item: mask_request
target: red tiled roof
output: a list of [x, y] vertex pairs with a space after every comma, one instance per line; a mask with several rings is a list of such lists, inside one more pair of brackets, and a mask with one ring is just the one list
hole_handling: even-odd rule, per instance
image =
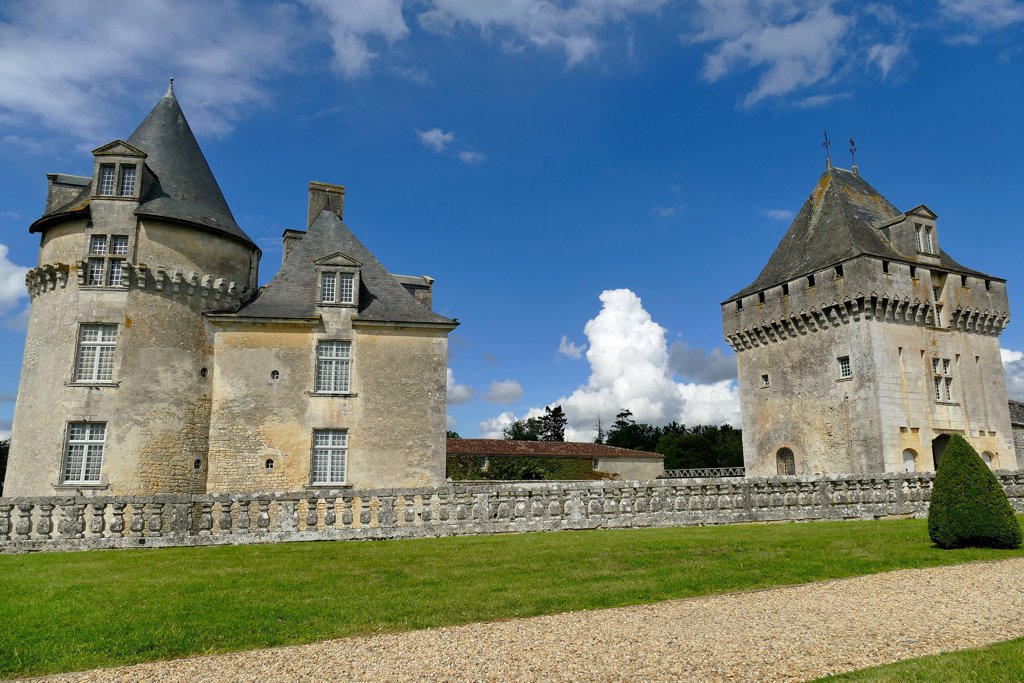
[[448, 439], [447, 440], [447, 455], [547, 457], [572, 458], [664, 458], [661, 454], [650, 452], [633, 450], [586, 442], [563, 442], [525, 441], [490, 439]]

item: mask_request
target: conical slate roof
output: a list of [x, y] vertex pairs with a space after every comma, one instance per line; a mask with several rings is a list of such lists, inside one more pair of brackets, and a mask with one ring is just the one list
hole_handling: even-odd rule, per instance
[[339, 253], [361, 263], [359, 274], [358, 319], [364, 321], [433, 324], [455, 327], [456, 322], [432, 312], [420, 303], [391, 275], [342, 222], [338, 215], [330, 211], [323, 211], [300, 241], [292, 248], [278, 273], [253, 301], [233, 314], [242, 318], [269, 318], [302, 319], [319, 316], [317, 305], [318, 287], [316, 262]]
[[[731, 301], [833, 266], [858, 256], [871, 255], [885, 259], [911, 261], [915, 259], [895, 249], [879, 228], [905, 215], [858, 174], [830, 166], [823, 174], [765, 266], [753, 283], [725, 301]], [[988, 276], [964, 267], [942, 251], [939, 255], [941, 268], [956, 272]]]
[[236, 238], [256, 248], [255, 244], [237, 224], [176, 98], [171, 86], [146, 118], [129, 138], [127, 142], [147, 153], [146, 164], [157, 178], [141, 199], [136, 213], [195, 224]]

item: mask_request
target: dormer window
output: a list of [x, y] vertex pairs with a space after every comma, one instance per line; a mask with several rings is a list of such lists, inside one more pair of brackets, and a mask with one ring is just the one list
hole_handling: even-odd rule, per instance
[[105, 196], [113, 196], [115, 189], [116, 167], [112, 164], [103, 164], [100, 166], [99, 187], [98, 194]]
[[354, 303], [354, 275], [351, 273], [338, 273], [338, 303]]
[[326, 272], [321, 274], [321, 292], [320, 301], [323, 303], [335, 303], [337, 273], [333, 272]]
[[360, 263], [340, 253], [317, 261], [318, 280], [319, 284], [318, 303], [324, 305], [353, 306], [358, 303], [357, 298], [359, 287], [359, 271]]
[[96, 159], [95, 174], [95, 198], [115, 198], [137, 199], [139, 195], [141, 169], [147, 154], [141, 150], [123, 141], [117, 140], [92, 151]]
[[136, 181], [136, 167], [133, 165], [121, 167], [121, 175], [118, 194], [120, 196], [134, 196]]

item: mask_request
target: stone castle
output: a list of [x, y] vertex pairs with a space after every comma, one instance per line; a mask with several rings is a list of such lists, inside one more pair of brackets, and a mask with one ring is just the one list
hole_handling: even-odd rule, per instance
[[965, 437], [994, 469], [1018, 468], [998, 338], [1010, 319], [1005, 280], [964, 267], [941, 249], [936, 214], [923, 204], [902, 213], [853, 170], [834, 168], [830, 163], [756, 281], [722, 303], [723, 331], [738, 359], [744, 458], [747, 476], [934, 471], [952, 433]]
[[92, 176], [51, 174], [45, 212], [29, 229], [40, 236], [39, 265], [28, 274], [31, 309], [4, 496], [296, 491], [311, 488], [426, 486], [445, 481], [447, 335], [458, 324], [431, 311], [432, 278], [391, 275], [342, 223], [343, 187], [311, 182], [307, 231], [286, 230], [282, 268], [265, 288], [256, 289], [260, 249], [236, 222], [170, 87], [132, 136], [95, 149]]

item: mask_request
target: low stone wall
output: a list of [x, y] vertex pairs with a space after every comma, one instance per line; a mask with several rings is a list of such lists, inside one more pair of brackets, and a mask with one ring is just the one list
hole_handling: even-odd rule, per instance
[[[792, 477], [591, 482], [587, 481], [454, 485], [439, 488], [315, 491], [282, 494], [164, 495], [137, 497], [60, 497], [0, 498], [0, 553], [111, 548], [189, 546], [297, 541], [401, 538], [574, 529], [657, 527], [762, 522], [857, 519], [926, 515], [932, 480], [931, 474], [889, 474], [872, 477]], [[1024, 471], [996, 473], [1016, 510], [1024, 513]]]

